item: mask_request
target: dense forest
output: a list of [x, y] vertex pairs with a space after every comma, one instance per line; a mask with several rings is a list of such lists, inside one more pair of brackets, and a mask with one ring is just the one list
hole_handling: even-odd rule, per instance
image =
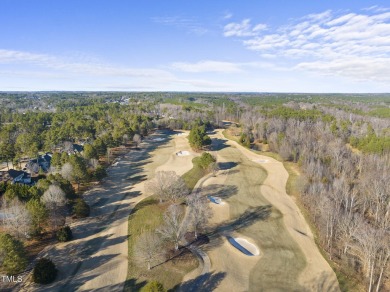
[[[18, 212], [20, 221], [3, 219], [2, 231], [12, 235], [1, 235], [0, 240], [9, 242], [9, 246], [20, 247], [20, 241], [28, 241], [31, 237], [48, 230], [58, 231], [64, 229], [66, 215], [70, 208], [80, 216], [86, 216], [88, 211], [77, 190], [80, 183], [102, 179], [106, 160], [112, 148], [138, 142], [156, 128], [193, 129], [191, 139], [193, 146], [198, 148], [211, 143], [205, 135], [206, 129], [224, 127], [224, 121], [234, 122], [239, 132], [239, 139], [246, 147], [266, 153], [270, 151], [278, 154], [281, 160], [294, 163], [299, 167], [301, 174], [298, 199], [307, 211], [318, 236], [318, 243], [326, 253], [328, 258], [337, 263], [336, 267], [340, 273], [357, 279], [362, 275], [368, 291], [380, 291], [384, 282], [389, 279], [390, 243], [390, 96], [378, 95], [355, 95], [215, 93], [153, 93], [133, 92], [129, 93], [111, 92], [92, 93], [84, 92], [45, 92], [23, 93], [0, 93], [0, 159], [5, 170], [12, 166], [19, 169], [22, 163], [45, 153], [52, 153], [51, 169], [36, 174], [36, 184], [29, 186], [2, 182], [0, 186], [1, 208]], [[3, 269], [13, 272], [23, 270], [26, 261], [21, 259], [19, 269], [3, 261]], [[84, 153], [68, 153], [73, 144], [83, 144]]]

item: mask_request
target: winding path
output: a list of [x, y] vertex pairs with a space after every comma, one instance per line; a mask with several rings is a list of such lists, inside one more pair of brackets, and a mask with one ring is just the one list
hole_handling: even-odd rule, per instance
[[[238, 161], [239, 167], [225, 171], [225, 175], [219, 175], [215, 178], [205, 178], [197, 184], [197, 193], [203, 187], [212, 193], [214, 187], [225, 186], [223, 192], [227, 191], [235, 185], [241, 188], [240, 195], [233, 195], [226, 206], [211, 206], [215, 212], [211, 223], [217, 225], [232, 219], [230, 214], [232, 210], [237, 216], [236, 204], [242, 204], [240, 210], [246, 206], [253, 207], [270, 203], [276, 211], [270, 215], [280, 214], [281, 225], [272, 225], [285, 230], [283, 234], [275, 237], [276, 230], [268, 229], [268, 234], [261, 234], [262, 226], [251, 230], [257, 233], [245, 233], [247, 240], [251, 235], [262, 248], [263, 240], [267, 240], [265, 254], [258, 257], [250, 257], [244, 256], [229, 244], [225, 238], [220, 236], [220, 242], [206, 251], [212, 265], [206, 269], [202, 268], [187, 274], [184, 278], [184, 284], [190, 282], [194, 284], [189, 287], [194, 291], [202, 291], [200, 286], [204, 281], [204, 277], [219, 273], [224, 275], [212, 290], [219, 291], [257, 291], [265, 289], [275, 290], [296, 289], [307, 291], [339, 291], [337, 278], [329, 265], [322, 256], [317, 247], [310, 229], [300, 211], [291, 197], [287, 195], [285, 188], [288, 177], [288, 174], [282, 163], [271, 158], [256, 154], [233, 141], [226, 139], [219, 129], [212, 137], [218, 145], [218, 150], [214, 152], [219, 162], [228, 163]], [[267, 171], [267, 178], [260, 184], [257, 178], [256, 163], [261, 165]], [[266, 202], [258, 197], [259, 189]], [[234, 234], [241, 237], [242, 233], [237, 229]], [[294, 259], [301, 259], [300, 265], [295, 264]], [[240, 198], [242, 192], [246, 193], [246, 199]], [[267, 279], [260, 288], [259, 282], [263, 280]], [[273, 276], [275, 272], [280, 274], [277, 279]], [[285, 244], [278, 246], [281, 242], [276, 240], [283, 240]], [[279, 269], [288, 263], [290, 267]], [[258, 274], [261, 270], [264, 274], [261, 278]], [[256, 226], [272, 224], [266, 222]], [[284, 283], [278, 283], [285, 276]], [[237, 181], [237, 177], [244, 179]], [[259, 262], [263, 268], [258, 267]], [[298, 250], [293, 253], [293, 248]], [[261, 263], [266, 260], [265, 265]], [[194, 250], [195, 255], [198, 250]]]
[[[140, 201], [146, 197], [144, 193], [144, 181], [153, 177], [156, 171], [168, 169], [173, 169], [180, 175], [192, 168], [191, 159], [197, 155], [193, 153], [185, 157], [176, 157], [175, 152], [182, 150], [190, 151], [187, 139], [183, 136], [174, 135], [170, 132], [159, 131], [152, 136], [147, 138], [142, 145], [142, 150], [132, 151], [119, 160], [117, 164], [110, 168], [108, 176], [102, 184], [90, 190], [83, 195], [85, 199], [91, 207], [91, 217], [71, 223], [74, 239], [67, 243], [59, 243], [42, 252], [39, 256], [50, 257], [56, 264], [59, 272], [55, 282], [45, 286], [39, 286], [30, 282], [19, 290], [23, 291], [122, 291], [127, 277], [128, 259], [128, 217], [133, 207]], [[164, 141], [152, 140], [159, 137], [164, 138]]]
[[234, 141], [228, 140], [224, 137], [220, 129], [218, 132], [218, 138], [227, 140], [227, 144], [236, 148], [249, 159], [256, 163], [260, 164], [267, 172], [267, 177], [261, 187], [261, 194], [274, 206], [282, 213], [284, 222], [287, 229], [291, 236], [300, 247], [306, 258], [306, 266], [299, 276], [299, 281], [302, 286], [308, 289], [315, 289], [320, 282], [327, 291], [339, 291], [338, 281], [334, 272], [328, 263], [321, 254], [314, 240], [314, 237], [309, 226], [305, 220], [300, 210], [291, 197], [286, 192], [286, 185], [288, 177], [288, 173], [281, 162], [269, 157], [256, 154]]

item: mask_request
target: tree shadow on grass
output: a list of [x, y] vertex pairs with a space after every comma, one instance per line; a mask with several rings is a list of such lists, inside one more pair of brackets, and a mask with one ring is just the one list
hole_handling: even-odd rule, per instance
[[173, 261], [180, 260], [181, 258], [182, 257], [188, 255], [192, 255], [191, 251], [186, 248], [187, 247], [181, 246], [180, 246], [178, 250], [169, 250], [166, 254], [167, 258], [163, 261], [159, 263], [152, 266], [151, 269], [155, 268], [164, 264], [168, 262]]
[[199, 276], [194, 279], [186, 281], [173, 287], [173, 288], [168, 291], [171, 292], [175, 292], [173, 291], [183, 292], [187, 292], [212, 291], [216, 289], [224, 278], [226, 277], [226, 273], [225, 272], [221, 272], [215, 273], [210, 272]]
[[224, 241], [223, 238], [228, 235], [235, 231], [245, 228], [251, 225], [260, 220], [267, 220], [272, 212], [272, 205], [264, 205], [266, 206], [251, 207], [239, 216], [231, 220], [223, 222], [217, 225], [210, 228], [206, 235], [209, 237], [210, 241], [209, 243], [205, 242], [205, 244], [201, 247], [206, 250], [210, 250], [222, 245]]
[[[136, 279], [132, 278], [131, 279], [127, 279], [125, 282], [123, 291], [126, 292], [132, 292], [139, 291], [148, 283], [145, 281], [140, 281]], [[119, 288], [120, 288], [122, 287], [117, 287], [117, 285], [113, 285], [111, 286], [107, 286], [101, 291], [120, 291]], [[118, 289], [114, 289], [117, 288], [118, 288]]]
[[218, 165], [221, 171], [222, 170], [228, 170], [233, 168], [237, 166], [239, 164], [235, 162], [219, 162]]
[[229, 198], [234, 195], [236, 195], [238, 191], [238, 187], [237, 186], [233, 186], [218, 184], [211, 184], [213, 185], [203, 186], [200, 192], [202, 196], [211, 195], [211, 196], [220, 198], [225, 200]]
[[217, 138], [212, 138], [211, 150], [214, 151], [218, 151], [228, 147], [230, 147], [226, 142], [228, 141]]
[[134, 176], [130, 176], [126, 179], [132, 182], [133, 184], [137, 184], [143, 181], [147, 180], [147, 175], [138, 175]]
[[231, 232], [247, 227], [260, 220], [265, 220], [270, 217], [272, 205], [264, 205], [266, 206], [251, 207], [247, 209], [244, 213], [230, 221], [224, 222], [216, 227], [214, 230], [214, 233], [226, 233]]

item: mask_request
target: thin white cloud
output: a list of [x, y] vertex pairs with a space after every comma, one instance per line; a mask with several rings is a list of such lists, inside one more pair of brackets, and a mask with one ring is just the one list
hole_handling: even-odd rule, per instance
[[191, 73], [206, 73], [210, 72], [217, 73], [243, 73], [248, 72], [248, 69], [269, 69], [281, 71], [281, 70], [285, 71], [290, 69], [283, 68], [278, 66], [273, 63], [269, 62], [229, 62], [209, 60], [203, 60], [205, 61], [194, 62], [196, 63], [184, 62], [177, 62], [172, 64], [171, 68], [175, 70]]
[[156, 23], [168, 26], [170, 26], [187, 31], [187, 32], [201, 36], [209, 32], [209, 30], [200, 23], [196, 18], [177, 16], [168, 16], [166, 17], [155, 17], [151, 18], [152, 21]]
[[390, 83], [390, 60], [386, 58], [379, 58], [374, 60], [371, 58], [354, 57], [350, 57], [342, 60], [323, 61], [307, 62], [303, 62], [298, 64], [295, 68], [302, 69], [312, 71], [319, 72], [324, 75], [331, 76], [337, 75], [342, 76], [348, 76], [360, 81], [370, 80], [383, 82], [384, 83]]
[[311, 14], [296, 20], [289, 24], [272, 30], [261, 30], [255, 35], [249, 19], [244, 19], [240, 24], [228, 24], [228, 29], [224, 28], [224, 35], [242, 37], [242, 42], [246, 48], [259, 52], [263, 56], [277, 57], [278, 62], [283, 62], [292, 68], [302, 70], [312, 71], [327, 75], [334, 75], [348, 77], [355, 80], [363, 80], [381, 82], [389, 82], [390, 77], [390, 12], [383, 8], [371, 7], [368, 13], [337, 13], [329, 10], [316, 14]]
[[230, 23], [224, 26], [224, 36], [227, 37], [237, 36], [238, 37], [244, 37], [255, 36], [259, 34], [262, 31], [267, 29], [267, 25], [263, 24], [258, 24], [253, 27], [250, 22], [252, 20], [248, 19], [244, 19], [241, 23]]
[[[0, 76], [4, 77], [0, 84], [3, 90], [12, 90], [16, 89], [33, 90], [64, 90], [64, 84], [70, 84], [65, 88], [75, 90], [84, 90], [88, 89], [101, 90], [170, 90], [179, 88], [183, 90], [232, 90], [231, 84], [212, 80], [194, 79], [187, 79], [182, 77], [178, 77], [166, 70], [151, 68], [134, 68], [120, 67], [109, 64], [100, 63], [95, 60], [88, 62], [83, 62], [67, 59], [60, 58], [50, 55], [19, 51], [5, 50], [0, 50]], [[176, 63], [170, 68], [175, 68], [180, 71], [192, 72], [194, 73], [203, 71], [212, 72], [240, 72], [239, 67], [233, 63], [213, 61], [203, 61], [195, 64], [185, 63]], [[19, 87], [6, 81], [5, 78], [12, 80], [26, 80], [25, 84]], [[50, 80], [50, 82], [38, 85], [31, 83], [31, 80]], [[13, 69], [3, 69], [2, 67], [8, 67], [11, 65]], [[88, 56], [82, 59], [89, 60]]]
[[330, 18], [331, 18], [331, 10], [328, 10], [321, 13], [318, 13], [310, 14], [304, 17], [304, 19], [307, 19], [311, 21], [321, 22], [325, 21]]
[[228, 19], [232, 18], [233, 16], [233, 14], [231, 12], [227, 11], [226, 11], [223, 16], [223, 19], [227, 20]]
[[365, 11], [380, 12], [389, 11], [390, 9], [390, 8], [387, 8], [376, 5], [371, 6], [366, 8], [361, 9]]
[[40, 67], [76, 74], [87, 74], [93, 76], [123, 76], [139, 78], [144, 77], [148, 77], [171, 78], [172, 76], [169, 72], [162, 70], [150, 68], [128, 68], [115, 66], [108, 64], [93, 62], [85, 63], [87, 62], [80, 62], [67, 59], [64, 59], [45, 54], [39, 54], [27, 52], [10, 50], [0, 50], [0, 64], [28, 64]]
[[175, 83], [193, 86], [193, 87], [198, 88], [210, 89], [215, 90], [229, 90], [233, 89], [232, 84], [221, 82], [212, 81], [196, 79], [179, 79], [175, 81]]
[[234, 73], [241, 72], [241, 70], [237, 64], [226, 62], [206, 60], [205, 61], [195, 62], [197, 63], [179, 62], [173, 63], [171, 67], [176, 70], [179, 70], [184, 72], [197, 73], [211, 72], [228, 73]]

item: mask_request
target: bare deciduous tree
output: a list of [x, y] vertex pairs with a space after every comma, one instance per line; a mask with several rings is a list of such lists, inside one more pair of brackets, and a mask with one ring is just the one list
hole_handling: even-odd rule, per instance
[[160, 171], [156, 173], [154, 178], [145, 184], [146, 191], [150, 193], [159, 197], [160, 203], [166, 200], [176, 202], [187, 195], [188, 195], [189, 191], [183, 179], [179, 176], [173, 171]]
[[373, 287], [375, 282], [377, 267], [378, 254], [381, 249], [381, 243], [379, 239], [381, 234], [377, 231], [379, 230], [374, 229], [366, 224], [360, 226], [355, 235], [356, 244], [351, 252], [358, 257], [361, 261], [363, 265], [364, 274], [368, 282], [368, 292], [373, 291]]
[[279, 149], [279, 153], [283, 160], [287, 161], [292, 159], [292, 148], [290, 144], [287, 140], [288, 139], [284, 139], [281, 144]]
[[190, 219], [191, 224], [194, 229], [196, 239], [198, 236], [198, 230], [204, 227], [205, 226], [212, 215], [212, 211], [210, 207], [206, 198], [201, 196], [198, 194], [194, 194], [190, 196], [189, 196], [187, 200], [187, 201], [189, 208], [189, 213]]
[[99, 167], [99, 161], [97, 159], [93, 158], [91, 158], [90, 160], [89, 158], [88, 164], [91, 168], [96, 169], [97, 167], [98, 165]]
[[48, 189], [44, 193], [41, 198], [42, 201], [48, 209], [50, 213], [50, 221], [53, 228], [55, 230], [60, 226], [65, 225], [66, 209], [65, 211], [66, 196], [63, 190], [59, 186], [55, 185], [50, 185]]
[[32, 220], [30, 212], [27, 209], [24, 203], [21, 202], [16, 198], [8, 202], [4, 198], [3, 201], [2, 206], [0, 210], [2, 214], [3, 220], [2, 218], [4, 228], [8, 230], [12, 234], [18, 237], [27, 237], [31, 229], [32, 225]]
[[216, 162], [214, 162], [210, 164], [209, 167], [209, 172], [210, 170], [213, 175], [215, 177], [220, 169], [218, 163]]
[[73, 177], [73, 167], [70, 163], [66, 163], [62, 166], [61, 170], [61, 174], [63, 177], [69, 181], [71, 181]]
[[124, 134], [122, 138], [123, 144], [127, 144], [129, 140], [129, 138], [128, 134]]
[[339, 222], [339, 226], [337, 236], [341, 241], [343, 246], [342, 251], [343, 254], [346, 254], [349, 248], [352, 246], [354, 237], [359, 227], [362, 223], [362, 219], [360, 215], [358, 213], [354, 216], [347, 214], [345, 214], [340, 217]]
[[154, 233], [150, 232], [143, 232], [139, 237], [136, 243], [134, 252], [136, 260], [141, 264], [146, 264], [149, 271], [152, 265], [157, 261], [162, 259], [161, 240], [159, 236]]
[[187, 228], [186, 222], [183, 222], [183, 211], [181, 207], [176, 205], [171, 205], [168, 209], [164, 214], [164, 225], [157, 229], [157, 232], [162, 235], [162, 237], [170, 241], [174, 242], [175, 249], [178, 250], [180, 242], [184, 235]]
[[74, 149], [73, 142], [67, 141], [66, 140], [63, 144], [63, 148], [65, 152], [73, 152]]
[[135, 134], [133, 137], [133, 141], [135, 144], [137, 149], [138, 147], [139, 149], [140, 143], [141, 145], [142, 140], [141, 136], [139, 134]]
[[388, 231], [382, 231], [378, 239], [380, 246], [379, 252], [378, 255], [378, 265], [377, 263], [378, 271], [378, 278], [376, 288], [376, 292], [379, 292], [381, 288], [383, 275], [384, 273], [387, 269], [389, 265], [390, 259], [390, 232]]

